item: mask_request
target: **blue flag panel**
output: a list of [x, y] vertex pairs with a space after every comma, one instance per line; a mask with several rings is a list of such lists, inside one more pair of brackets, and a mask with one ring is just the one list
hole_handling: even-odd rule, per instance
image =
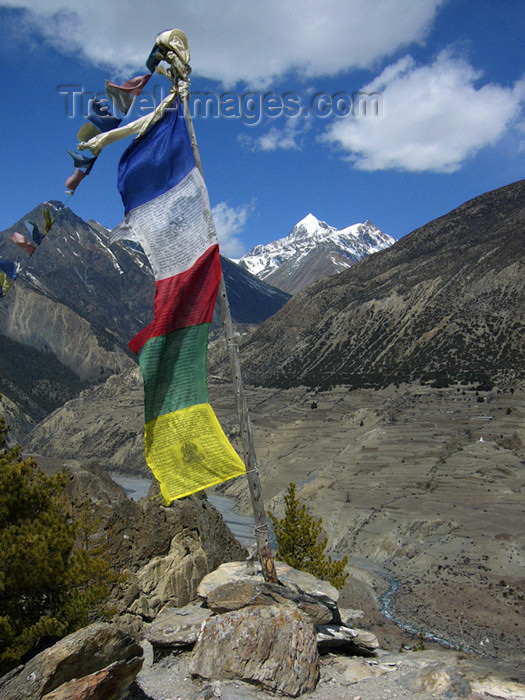
[[167, 110], [165, 115], [140, 138], [133, 141], [121, 157], [118, 174], [118, 188], [121, 195], [126, 213], [170, 190], [182, 180], [196, 165], [195, 160], [181, 104], [178, 100]]

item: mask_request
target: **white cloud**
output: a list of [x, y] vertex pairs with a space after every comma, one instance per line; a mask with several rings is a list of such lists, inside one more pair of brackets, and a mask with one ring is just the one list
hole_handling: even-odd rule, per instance
[[296, 117], [287, 117], [282, 128], [273, 125], [264, 133], [260, 136], [256, 137], [252, 137], [245, 132], [241, 133], [238, 139], [241, 144], [254, 151], [298, 150], [302, 148], [302, 138], [307, 131], [311, 128], [311, 121], [306, 120], [301, 116]]
[[242, 241], [238, 237], [242, 232], [250, 215], [255, 210], [255, 200], [252, 200], [250, 203], [238, 206], [231, 206], [226, 202], [222, 202], [213, 207], [212, 212], [222, 254], [228, 257], [237, 258], [242, 256], [245, 251]]
[[510, 88], [492, 83], [479, 84], [482, 75], [464, 60], [443, 51], [432, 64], [419, 67], [409, 55], [388, 67], [363, 91], [382, 93], [383, 116], [377, 117], [345, 117], [332, 122], [323, 139], [340, 147], [357, 168], [370, 171], [394, 169], [412, 171], [455, 172], [470, 157], [485, 146], [495, 143], [511, 125], [518, 123], [525, 93], [525, 83], [523, 79]]
[[79, 53], [96, 65], [107, 65], [120, 72], [141, 69], [158, 33], [175, 26], [184, 30], [188, 36], [193, 57], [192, 65], [196, 73], [229, 84], [244, 81], [253, 84], [264, 84], [294, 68], [306, 76], [330, 75], [350, 68], [369, 68], [402, 47], [425, 40], [438, 9], [445, 0], [305, 0], [268, 0], [264, 2], [247, 0], [159, 0], [150, 3], [139, 0], [1, 0], [0, 6], [27, 9], [25, 32], [37, 31], [56, 47]]
[[281, 130], [274, 126], [272, 126], [268, 132], [257, 139], [257, 143], [260, 150], [267, 151], [273, 151], [278, 149], [289, 150], [298, 150], [299, 148], [296, 140], [297, 132], [289, 127], [287, 122], [283, 130]]

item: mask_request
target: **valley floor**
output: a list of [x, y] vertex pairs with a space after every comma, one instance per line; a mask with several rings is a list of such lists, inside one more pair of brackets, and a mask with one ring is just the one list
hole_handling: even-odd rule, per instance
[[[266, 508], [282, 514], [284, 493], [290, 481], [297, 483], [298, 493], [315, 517], [322, 517], [333, 557], [348, 555], [353, 562], [352, 575], [342, 595], [343, 606], [362, 609], [383, 647], [395, 651], [410, 639], [380, 613], [390, 599], [391, 615], [418, 631], [427, 632], [483, 656], [523, 664], [522, 641], [525, 637], [525, 423], [525, 388], [516, 385], [513, 390], [481, 391], [462, 385], [439, 389], [416, 385], [403, 385], [376, 391], [342, 386], [322, 393], [303, 388], [283, 390], [255, 386], [247, 390]], [[56, 464], [68, 459], [95, 462], [106, 470], [130, 476], [151, 476], [144, 462], [143, 433], [143, 392], [138, 368], [113, 378], [69, 403], [41, 422], [23, 442], [28, 451], [46, 456]], [[231, 385], [217, 377], [210, 378], [210, 400], [229, 438], [240, 448], [237, 414]], [[245, 478], [240, 478], [215, 491], [235, 499], [243, 515], [252, 514]], [[400, 587], [387, 600], [383, 597], [394, 580]]]
[[[332, 555], [358, 560], [342, 596], [345, 606], [366, 609], [381, 643], [392, 648], [407, 638], [395, 633], [379, 612], [388, 601], [382, 598], [394, 579], [400, 586], [391, 598], [391, 610], [397, 622], [406, 622], [414, 632], [421, 631], [449, 641], [451, 645], [485, 656], [522, 663], [525, 632], [525, 534], [523, 528], [525, 509], [525, 443], [523, 390], [482, 392], [463, 385], [439, 389], [416, 385], [403, 385], [382, 390], [353, 390], [343, 386], [321, 393], [302, 388], [284, 391], [265, 388], [251, 389], [249, 401], [267, 509], [282, 514], [282, 495], [291, 480], [315, 517], [322, 516]], [[235, 408], [227, 387], [217, 381], [211, 387], [211, 401], [235, 442]], [[228, 483], [220, 492], [236, 498], [242, 512], [249, 513], [251, 507], [244, 479]]]

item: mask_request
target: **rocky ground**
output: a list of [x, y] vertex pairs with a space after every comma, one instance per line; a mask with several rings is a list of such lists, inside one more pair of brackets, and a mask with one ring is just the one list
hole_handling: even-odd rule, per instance
[[168, 603], [152, 622], [129, 625], [129, 614], [111, 624], [95, 623], [55, 643], [0, 679], [0, 696], [6, 700], [86, 700], [90, 698], [118, 698], [122, 700], [253, 700], [282, 696], [310, 698], [314, 700], [389, 700], [394, 697], [409, 700], [491, 700], [523, 700], [525, 696], [525, 673], [505, 664], [461, 652], [424, 648], [391, 652], [379, 648], [376, 637], [354, 623], [364, 617], [360, 611], [344, 609], [336, 604], [337, 592], [328, 584], [277, 562], [278, 577], [284, 585], [266, 584], [241, 561], [221, 566], [203, 579], [197, 588], [198, 600], [179, 608]]
[[[309, 700], [391, 700], [395, 698], [406, 700], [435, 700], [439, 698], [481, 700], [496, 698], [507, 700], [524, 700], [524, 677], [517, 677], [507, 669], [487, 665], [460, 653], [433, 650], [398, 654], [380, 652], [376, 658], [368, 658], [329, 654], [321, 657], [321, 675], [316, 690], [303, 696]], [[140, 690], [131, 700], [211, 700], [215, 698], [225, 700], [267, 700], [275, 696], [240, 681], [226, 680], [210, 682], [192, 679], [188, 671], [188, 659], [186, 654], [165, 657], [155, 665], [149, 648], [143, 668], [138, 677]]]
[[[227, 614], [209, 619], [210, 611], [196, 603], [184, 609], [167, 609], [145, 630], [147, 641], [143, 642], [145, 663], [137, 678], [133, 695], [126, 700], [245, 700], [276, 697], [263, 686], [273, 683], [274, 649], [265, 649], [256, 667], [255, 677], [249, 682], [243, 652], [248, 639], [252, 638], [248, 660], [260, 653], [264, 629], [260, 611], [282, 595], [283, 588], [249, 580], [244, 564], [226, 564], [205, 578], [199, 587], [199, 595], [207, 599], [207, 606], [216, 612]], [[389, 700], [394, 697], [409, 700], [452, 700], [456, 698], [518, 700], [525, 698], [525, 672], [505, 664], [471, 654], [436, 648], [426, 650], [421, 642], [410, 651], [405, 647], [397, 653], [378, 648], [376, 637], [359, 629], [367, 620], [362, 611], [346, 610], [339, 606], [341, 617], [357, 634], [355, 644], [331, 650], [323, 647], [319, 632], [320, 675], [318, 684], [303, 696], [317, 700]], [[299, 585], [306, 594], [296, 599], [301, 614], [307, 614], [313, 622], [325, 614], [322, 609], [330, 594], [330, 586], [278, 564], [278, 574], [285, 587]], [[278, 635], [271, 646], [278, 646], [285, 637], [287, 642], [278, 653], [278, 658], [287, 654], [286, 648], [301, 648], [291, 629], [280, 634], [276, 626], [272, 634]], [[238, 666], [244, 681], [230, 673], [198, 677], [205, 660], [204, 666], [232, 668]], [[203, 622], [204, 618], [218, 622], [220, 643], [210, 645]], [[231, 628], [226, 621], [229, 615], [238, 616], [245, 630], [234, 634], [235, 643], [230, 643]], [[199, 627], [201, 632], [193, 651], [180, 649], [182, 642], [196, 638]], [[239, 609], [243, 602], [254, 601], [254, 594], [258, 597], [256, 607]], [[246, 629], [248, 616], [254, 617], [253, 628]], [[288, 683], [285, 693], [295, 695]], [[283, 661], [283, 685], [287, 666]]]

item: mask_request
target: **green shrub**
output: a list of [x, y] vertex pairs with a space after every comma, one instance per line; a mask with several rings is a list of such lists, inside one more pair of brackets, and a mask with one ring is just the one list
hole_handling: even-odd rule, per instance
[[329, 581], [335, 588], [341, 589], [344, 585], [348, 576], [345, 571], [348, 561], [348, 556], [339, 561], [333, 559], [325, 554], [328, 539], [322, 536], [322, 519], [315, 520], [308, 512], [305, 505], [301, 505], [296, 495], [296, 487], [295, 483], [290, 483], [284, 498], [286, 507], [284, 517], [280, 519], [269, 513], [274, 529], [278, 545], [276, 558], [297, 569], [306, 571], [321, 579]]
[[[50, 476], [38, 470], [32, 458], [22, 459], [20, 446], [8, 448], [5, 441], [8, 428], [4, 420], [0, 418], [0, 672], [5, 672], [19, 663], [22, 655], [32, 647], [39, 638], [49, 635], [61, 637], [85, 625], [92, 614], [105, 612], [102, 607], [110, 592], [110, 586], [117, 578], [103, 557], [101, 548], [90, 548], [85, 532], [86, 524], [81, 519], [73, 521], [67, 512], [63, 495], [66, 479], [62, 473]], [[84, 542], [79, 542], [79, 535], [84, 538]]]

